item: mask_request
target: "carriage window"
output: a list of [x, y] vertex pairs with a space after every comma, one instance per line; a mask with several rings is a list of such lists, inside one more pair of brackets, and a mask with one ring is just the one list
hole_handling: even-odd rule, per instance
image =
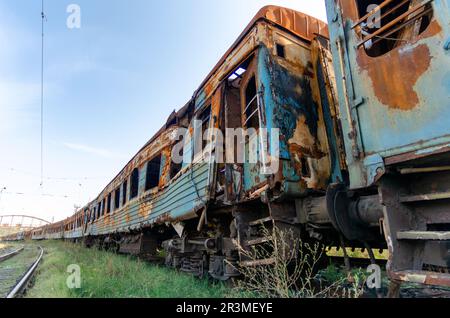
[[156, 187], [159, 185], [160, 174], [161, 162], [161, 155], [159, 155], [147, 163], [146, 180], [145, 186], [145, 190], [147, 191]]
[[127, 180], [125, 180], [122, 186], [122, 191], [123, 189], [122, 193], [123, 197], [122, 195], [122, 205], [125, 205], [127, 201]]
[[285, 58], [285, 46], [282, 45], [277, 43], [276, 46], [276, 51], [278, 56], [282, 58]]
[[257, 96], [256, 80], [254, 75], [248, 83], [245, 92], [245, 103], [246, 107], [244, 111], [244, 118], [246, 119], [244, 125], [245, 127], [259, 129], [259, 112]]
[[196, 155], [202, 152], [205, 148], [208, 143], [208, 140], [204, 140], [203, 138], [206, 131], [210, 128], [211, 110], [211, 106], [208, 106], [197, 118], [198, 121], [201, 121], [201, 131], [202, 145], [201, 149], [195, 149], [198, 151], [194, 154]]
[[412, 0], [356, 0], [360, 20], [353, 26], [359, 32], [362, 39], [358, 46], [364, 46], [368, 55], [374, 57], [382, 55], [401, 45], [406, 42], [411, 41], [420, 34], [425, 31], [430, 23], [433, 16], [433, 9], [430, 1]]
[[101, 215], [101, 202], [98, 203], [97, 212], [97, 217], [95, 218], [99, 219]]
[[107, 204], [106, 214], [109, 214], [111, 210], [111, 200], [112, 196], [111, 193], [108, 195]]
[[[174, 160], [171, 160], [170, 169], [170, 179], [172, 179], [181, 171], [182, 167], [182, 162], [180, 163], [175, 163]], [[185, 150], [182, 148], [179, 154], [182, 158]]]
[[120, 205], [120, 188], [117, 188], [115, 191], [114, 202], [115, 200], [114, 204], [115, 203], [114, 205], [115, 209], [119, 209]]
[[130, 182], [130, 200], [136, 197], [137, 197], [138, 193], [139, 177], [139, 172], [138, 168], [135, 168], [132, 172]]
[[106, 206], [106, 200], [104, 197], [102, 204], [102, 211], [101, 215], [103, 216], [105, 214]]

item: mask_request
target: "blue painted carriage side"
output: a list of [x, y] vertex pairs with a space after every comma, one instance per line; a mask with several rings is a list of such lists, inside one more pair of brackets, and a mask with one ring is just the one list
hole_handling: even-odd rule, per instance
[[342, 174], [339, 158], [339, 151], [338, 142], [334, 127], [335, 125], [334, 121], [331, 114], [330, 110], [332, 106], [327, 95], [326, 81], [323, 66], [319, 59], [316, 66], [317, 74], [316, 74], [319, 86], [322, 109], [324, 116], [325, 127], [327, 132], [327, 136], [329, 144], [331, 167], [331, 182], [336, 183], [344, 181]]
[[[258, 55], [258, 81], [259, 89], [263, 94], [263, 105], [265, 125], [269, 132], [274, 128], [278, 128], [281, 136], [279, 145], [280, 151], [280, 159], [283, 179], [287, 183], [291, 183], [290, 189], [293, 195], [301, 193], [302, 186], [298, 184], [301, 180], [300, 171], [296, 170], [290, 147], [290, 141], [299, 125], [298, 121], [301, 116], [305, 118], [305, 126], [318, 145], [318, 131], [319, 127], [322, 123], [319, 119], [319, 104], [314, 100], [311, 81], [316, 79], [311, 75], [312, 69], [312, 63], [308, 60], [302, 61], [303, 64], [301, 73], [298, 66], [289, 69], [279, 63], [266, 46], [261, 45]], [[273, 145], [269, 142], [269, 150], [274, 153]], [[314, 157], [316, 155], [312, 153], [307, 155]], [[257, 178], [251, 175], [251, 181]], [[307, 50], [305, 47], [299, 50]]]
[[[361, 39], [352, 27], [357, 17], [350, 17], [352, 3], [345, 8], [349, 11], [345, 13], [335, 1], [326, 1], [332, 49], [336, 75], [343, 134], [345, 140], [347, 161], [351, 180], [351, 186], [355, 188], [367, 186], [373, 183], [374, 169], [383, 168], [382, 160], [378, 166], [372, 166], [373, 160], [365, 160], [369, 156], [377, 156], [382, 159], [428, 148], [450, 143], [450, 117], [448, 113], [450, 105], [450, 51], [445, 49], [445, 44], [450, 37], [450, 0], [433, 0], [431, 4], [433, 8], [433, 19], [427, 30], [413, 41], [406, 41], [384, 55], [373, 57], [367, 57], [363, 47], [356, 49], [357, 44]], [[391, 101], [398, 91], [399, 82], [407, 82], [413, 77], [411, 88], [405, 90], [405, 99], [399, 103]], [[394, 67], [401, 61], [405, 61], [404, 72], [396, 71]], [[359, 158], [355, 156], [352, 145], [355, 141], [361, 154]], [[346, 96], [348, 96], [351, 109], [349, 118], [346, 103]], [[351, 122], [355, 122], [356, 138], [351, 128]], [[385, 82], [377, 81], [376, 77], [386, 78]], [[343, 78], [348, 79], [345, 86]], [[382, 87], [383, 94], [379, 93]]]
[[[208, 190], [208, 180], [209, 164], [194, 164], [193, 169], [185, 172], [182, 176], [159, 193], [152, 195], [145, 195], [128, 203], [125, 207], [89, 225], [88, 235], [98, 235], [119, 232], [126, 232], [148, 226], [154, 223], [164, 223], [173, 220], [188, 218], [194, 212], [200, 209], [207, 200]], [[194, 186], [194, 181], [197, 189], [197, 191]]]

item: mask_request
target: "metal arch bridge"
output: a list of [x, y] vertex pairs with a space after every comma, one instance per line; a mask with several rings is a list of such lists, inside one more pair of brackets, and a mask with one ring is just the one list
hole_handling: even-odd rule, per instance
[[51, 223], [47, 221], [36, 217], [24, 215], [0, 215], [0, 233], [5, 234], [11, 234], [36, 228]]

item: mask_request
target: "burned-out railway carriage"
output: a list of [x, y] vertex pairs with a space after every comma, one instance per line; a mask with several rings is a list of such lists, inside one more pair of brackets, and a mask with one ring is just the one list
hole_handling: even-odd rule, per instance
[[[323, 22], [301, 13], [275, 6], [264, 7], [256, 16], [203, 82], [192, 98], [181, 110], [173, 113], [161, 129], [94, 200], [69, 219], [27, 233], [34, 239], [61, 239], [82, 240], [88, 245], [98, 244], [116, 246], [121, 253], [155, 254], [159, 248], [166, 251], [166, 264], [199, 275], [208, 273], [214, 278], [224, 280], [238, 275], [233, 264], [248, 266], [269, 265], [272, 259], [243, 259], [239, 247], [246, 249], [266, 243], [260, 225], [290, 230], [301, 240], [322, 242], [326, 245], [371, 248], [388, 248], [390, 253], [388, 272], [393, 281], [407, 281], [450, 286], [450, 276], [444, 273], [449, 266], [450, 214], [450, 118], [447, 114], [450, 104], [450, 61], [449, 2], [445, 0], [326, 0], [329, 27]], [[245, 138], [242, 142], [245, 151], [262, 154], [256, 162], [217, 162], [218, 150], [210, 146], [218, 136], [208, 136], [205, 147], [194, 147], [195, 139], [213, 128], [225, 134], [227, 129], [239, 128], [280, 132], [278, 140]], [[266, 174], [264, 156], [276, 147], [280, 150], [274, 173]], [[185, 128], [182, 151], [183, 163], [178, 163], [172, 158], [178, 141], [172, 137]]]

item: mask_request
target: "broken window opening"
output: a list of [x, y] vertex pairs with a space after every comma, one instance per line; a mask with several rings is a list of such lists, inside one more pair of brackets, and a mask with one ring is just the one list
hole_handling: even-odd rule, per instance
[[97, 215], [96, 219], [99, 219], [101, 216], [101, 200], [98, 204], [97, 211]]
[[106, 208], [106, 198], [104, 198], [102, 202], [102, 207], [101, 216], [104, 216]]
[[242, 67], [240, 67], [232, 73], [228, 78], [229, 81], [233, 81], [237, 79], [238, 78], [242, 78], [242, 76], [246, 71], [246, 69]]
[[228, 76], [228, 83], [233, 85], [236, 89], [240, 86], [240, 82], [242, 81], [243, 76], [246, 72], [252, 60], [253, 56], [253, 54], [238, 67]]
[[[174, 160], [171, 160], [170, 169], [170, 179], [172, 179], [176, 177], [181, 170], [183, 165], [183, 162], [179, 163], [175, 163]], [[179, 154], [182, 159], [184, 155], [184, 148], [182, 148]]]
[[202, 139], [201, 149], [196, 149], [196, 154], [195, 152], [194, 157], [198, 154], [203, 152], [208, 144], [208, 140], [204, 139], [205, 132], [210, 128], [211, 112], [211, 105], [209, 105], [201, 114], [197, 116], [197, 120], [202, 122], [201, 123], [201, 135], [198, 137]]
[[286, 57], [285, 54], [285, 46], [277, 43], [276, 46], [276, 50], [277, 56], [282, 57], [280, 58], [284, 58]]
[[125, 205], [127, 201], [127, 180], [125, 180], [122, 187], [122, 205]]
[[431, 22], [433, 15], [432, 0], [356, 0], [360, 20], [354, 25], [358, 27], [362, 40], [358, 45], [358, 47], [363, 45], [367, 54], [372, 57], [375, 57], [383, 55], [407, 42], [412, 41], [419, 35], [425, 31]]
[[135, 168], [132, 172], [130, 182], [130, 200], [133, 199], [138, 196], [139, 180], [139, 172], [138, 168]]
[[115, 210], [116, 210], [120, 208], [120, 188], [117, 188], [115, 191], [114, 200], [115, 198], [114, 203], [114, 204]]
[[158, 187], [159, 183], [160, 176], [161, 162], [161, 155], [159, 155], [147, 163], [145, 190], [146, 191], [147, 191], [156, 187]]
[[256, 79], [254, 75], [248, 83], [245, 91], [246, 107], [244, 111], [245, 120], [244, 127], [250, 128], [259, 129], [260, 124], [259, 123], [259, 115], [258, 98], [257, 94]]
[[109, 214], [111, 211], [111, 201], [112, 195], [110, 192], [108, 196], [107, 203], [106, 214]]

